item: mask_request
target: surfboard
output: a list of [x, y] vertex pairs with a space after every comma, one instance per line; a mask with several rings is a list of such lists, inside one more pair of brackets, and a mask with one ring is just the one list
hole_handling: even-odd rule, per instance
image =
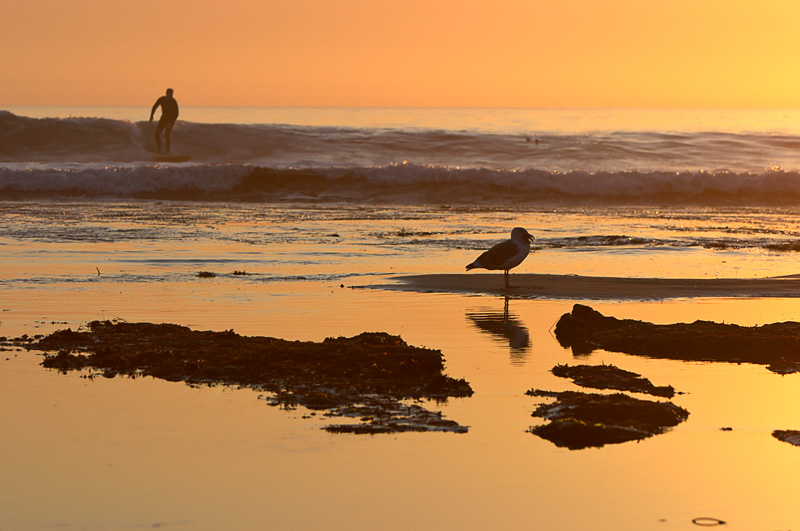
[[187, 162], [191, 160], [191, 157], [188, 155], [182, 155], [160, 154], [155, 154], [154, 157], [157, 162]]

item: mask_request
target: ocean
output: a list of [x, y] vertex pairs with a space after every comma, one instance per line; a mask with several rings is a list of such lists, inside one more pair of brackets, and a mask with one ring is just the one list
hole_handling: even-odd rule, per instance
[[800, 191], [798, 186], [800, 111], [714, 111], [446, 109], [230, 109], [185, 108], [174, 131], [173, 153], [192, 157], [188, 163], [155, 163], [151, 124], [145, 121], [147, 108], [18, 108], [0, 113], [0, 192], [7, 197], [60, 197], [177, 199], [274, 202], [288, 200], [376, 202], [539, 205], [544, 204], [653, 204], [674, 206], [731, 204], [748, 206], [796, 204]]
[[[525, 226], [535, 235], [540, 272], [635, 276], [761, 276], [794, 274], [800, 224], [800, 111], [417, 109], [296, 109], [186, 108], [173, 133], [173, 153], [192, 157], [184, 163], [155, 162], [151, 123], [137, 119], [148, 115], [146, 108], [77, 108], [29, 107], [0, 112], [0, 198], [13, 201], [1, 205], [3, 234], [24, 241], [40, 239], [42, 227], [62, 227], [51, 239], [125, 244], [143, 239], [178, 242], [185, 238], [216, 242], [245, 242], [249, 247], [291, 243], [316, 248], [321, 241], [329, 245], [324, 257], [282, 259], [276, 277], [320, 278], [374, 272], [451, 272], [451, 252], [474, 252], [505, 236], [515, 224]], [[613, 264], [584, 258], [601, 252], [614, 257]], [[367, 257], [351, 250], [360, 245], [379, 249]], [[641, 269], [643, 252], [659, 259]]]
[[[652, 359], [604, 351], [578, 357], [559, 345], [551, 330], [574, 303], [589, 304], [607, 315], [664, 323], [708, 320], [749, 326], [800, 319], [800, 304], [794, 297], [668, 297], [582, 299], [501, 293], [503, 274], [497, 271], [498, 292], [389, 289], [401, 275], [448, 274], [473, 278], [464, 266], [520, 225], [535, 237], [530, 256], [510, 274], [538, 273], [605, 277], [740, 279], [797, 276], [800, 229], [800, 110], [297, 109], [184, 107], [172, 135], [172, 153], [190, 157], [185, 163], [156, 160], [148, 107], [136, 107], [8, 107], [0, 113], [0, 337], [34, 336], [99, 320], [182, 324], [196, 329], [314, 341], [375, 331], [397, 334], [410, 344], [443, 350], [448, 375], [471, 382], [474, 397], [427, 405], [469, 428], [466, 434], [412, 433], [372, 436], [329, 434], [322, 413], [271, 408], [253, 390], [195, 386], [149, 378], [95, 378], [43, 369], [40, 354], [6, 349], [0, 357], [0, 529], [180, 527], [194, 529], [434, 528], [439, 529], [690, 529], [694, 518], [715, 517], [745, 530], [798, 527], [798, 449], [771, 437], [774, 429], [800, 429], [800, 376], [780, 376], [754, 365]], [[576, 451], [560, 448], [528, 432], [537, 402], [524, 391], [578, 389], [549, 371], [561, 363], [613, 364], [679, 390], [673, 402], [691, 412], [687, 422], [647, 440]]]

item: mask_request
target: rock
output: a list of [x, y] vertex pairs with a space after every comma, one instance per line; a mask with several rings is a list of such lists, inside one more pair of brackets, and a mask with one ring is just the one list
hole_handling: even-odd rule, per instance
[[742, 362], [767, 365], [781, 361], [800, 362], [800, 323], [792, 322], [775, 323], [756, 327], [747, 327], [703, 321], [688, 323], [661, 325], [629, 319], [623, 320], [605, 316], [590, 307], [576, 304], [571, 313], [564, 314], [559, 320], [555, 329], [556, 337], [561, 345], [572, 350], [575, 355], [587, 354], [597, 349], [660, 358], [700, 361]]

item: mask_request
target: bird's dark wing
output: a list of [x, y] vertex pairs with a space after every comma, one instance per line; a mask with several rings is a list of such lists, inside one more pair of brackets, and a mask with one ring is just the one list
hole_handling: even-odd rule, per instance
[[476, 261], [480, 263], [485, 269], [498, 269], [502, 268], [503, 264], [517, 254], [518, 248], [516, 244], [510, 240], [508, 240], [496, 245], [481, 255]]

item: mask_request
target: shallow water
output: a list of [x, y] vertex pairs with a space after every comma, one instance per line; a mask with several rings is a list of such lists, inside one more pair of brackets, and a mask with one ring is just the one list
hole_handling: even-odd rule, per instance
[[[572, 355], [559, 347], [548, 330], [556, 318], [571, 307], [569, 302], [510, 300], [510, 310], [530, 332], [530, 350], [513, 352], [505, 339], [479, 332], [467, 316], [476, 311], [502, 312], [502, 298], [347, 290], [333, 294], [312, 286], [290, 295], [271, 291], [252, 298], [249, 310], [217, 299], [167, 293], [172, 311], [136, 296], [143, 306], [131, 309], [129, 300], [103, 300], [106, 310], [136, 320], [184, 322], [201, 329], [234, 327], [238, 332], [311, 339], [375, 329], [401, 334], [409, 343], [443, 349], [450, 375], [469, 379], [477, 395], [442, 407], [447, 416], [471, 427], [468, 434], [405, 434], [382, 436], [342, 436], [323, 433], [320, 420], [268, 407], [252, 391], [200, 388], [146, 379], [84, 379], [39, 368], [34, 354], [20, 353], [2, 364], [3, 413], [4, 488], [0, 495], [4, 528], [185, 526], [191, 528], [252, 528], [268, 523], [284, 528], [365, 528], [377, 522], [386, 527], [603, 529], [688, 528], [693, 517], [712, 515], [741, 528], [787, 528], [796, 521], [796, 475], [800, 468], [796, 449], [769, 436], [772, 429], [797, 426], [798, 379], [778, 376], [761, 367], [670, 362], [600, 352], [580, 361], [613, 363], [685, 392], [673, 401], [692, 412], [689, 420], [666, 434], [641, 442], [580, 451], [562, 450], [524, 431], [539, 420], [529, 417], [537, 401], [522, 394], [531, 387], [559, 390], [573, 387], [548, 373], [553, 365], [572, 361]], [[753, 301], [594, 304], [605, 313], [664, 321], [756, 314], [772, 322], [797, 309], [797, 302]], [[62, 313], [57, 306], [39, 309], [38, 324], [21, 327], [31, 333], [53, 327], [45, 320]], [[92, 307], [92, 296], [72, 294], [73, 305]], [[279, 304], [285, 311], [262, 311]]]
[[459, 272], [483, 250], [507, 238], [511, 226], [525, 226], [536, 238], [531, 255], [517, 271], [594, 276], [710, 278], [749, 278], [798, 274], [800, 210], [793, 208], [665, 208], [661, 207], [529, 208], [504, 209], [475, 207], [249, 204], [162, 202], [89, 202], [54, 201], [48, 202], [0, 202], [0, 246], [5, 256], [0, 268], [7, 287], [68, 283], [109, 285], [146, 282], [194, 282], [200, 270], [218, 274], [214, 282], [230, 281], [237, 289], [270, 282], [291, 281], [338, 281], [347, 285], [370, 283], [370, 276]]
[[[738, 529], [788, 529], [800, 526], [796, 505], [800, 459], [799, 449], [770, 437], [773, 429], [800, 429], [800, 376], [778, 376], [759, 366], [653, 360], [600, 351], [577, 359], [554, 340], [552, 325], [579, 300], [509, 299], [508, 314], [514, 320], [506, 336], [488, 332], [477, 323], [504, 315], [506, 301], [498, 297], [388, 291], [372, 288], [396, 274], [459, 272], [480, 250], [505, 237], [509, 226], [524, 225], [536, 235], [539, 248], [517, 269], [521, 272], [631, 276], [760, 276], [797, 273], [795, 253], [769, 251], [765, 243], [791, 240], [799, 231], [792, 210], [669, 209], [447, 210], [431, 207], [308, 206], [195, 204], [142, 202], [97, 202], [5, 203], [1, 204], [0, 336], [38, 335], [97, 319], [177, 323], [202, 328], [309, 341], [376, 330], [400, 335], [410, 344], [443, 350], [449, 376], [468, 379], [477, 394], [432, 407], [469, 428], [468, 434], [418, 433], [372, 436], [334, 435], [320, 430], [326, 419], [303, 410], [285, 411], [270, 407], [251, 390], [188, 386], [145, 378], [86, 379], [40, 368], [38, 354], [12, 351], [0, 353], [0, 465], [0, 529], [175, 527], [193, 529], [308, 528], [625, 529], [689, 529], [693, 517], [717, 517]], [[563, 450], [525, 431], [542, 420], [529, 416], [539, 402], [523, 393], [532, 387], [558, 391], [577, 387], [549, 373], [554, 364], [567, 363], [611, 363], [683, 392], [672, 400], [692, 413], [688, 420], [667, 433], [643, 441], [578, 451]], [[800, 300], [775, 298], [588, 302], [606, 315], [665, 323], [705, 319], [748, 325], [800, 319]], [[198, 271], [216, 272], [216, 278], [197, 278]], [[615, 234], [636, 239], [621, 245]]]

